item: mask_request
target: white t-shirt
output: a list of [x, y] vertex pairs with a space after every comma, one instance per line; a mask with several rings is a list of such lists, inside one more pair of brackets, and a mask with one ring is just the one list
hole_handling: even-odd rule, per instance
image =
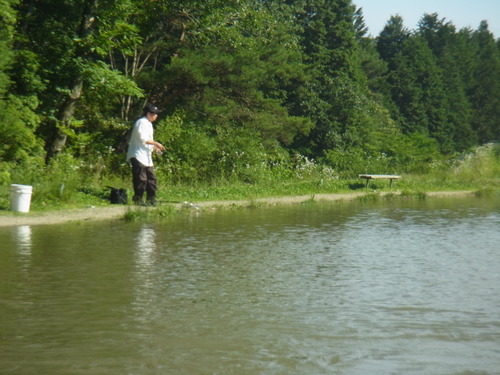
[[148, 167], [153, 167], [152, 153], [154, 146], [150, 144], [146, 144], [146, 141], [153, 141], [153, 125], [146, 117], [142, 117], [136, 121], [131, 136], [129, 143], [127, 155], [127, 160], [132, 158], [136, 158], [140, 163]]

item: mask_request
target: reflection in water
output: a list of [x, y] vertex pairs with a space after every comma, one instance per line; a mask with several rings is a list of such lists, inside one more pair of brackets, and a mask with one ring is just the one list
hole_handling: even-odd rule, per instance
[[[135, 265], [133, 275], [133, 301], [132, 303], [134, 314], [133, 318], [138, 326], [142, 326], [146, 330], [151, 321], [154, 321], [155, 317], [159, 317], [158, 308], [158, 303], [156, 297], [156, 290], [158, 287], [155, 282], [155, 260], [158, 256], [157, 251], [156, 229], [147, 225], [142, 225], [137, 233], [135, 240]], [[137, 350], [147, 350], [137, 344]]]
[[15, 233], [17, 242], [17, 246], [19, 254], [25, 256], [31, 256], [32, 240], [32, 231], [31, 226], [27, 225], [22, 225], [24, 226], [19, 226], [15, 228]]
[[153, 264], [156, 247], [156, 234], [154, 229], [146, 226], [143, 226], [140, 230], [137, 236], [136, 241], [136, 256], [138, 265], [144, 270]]

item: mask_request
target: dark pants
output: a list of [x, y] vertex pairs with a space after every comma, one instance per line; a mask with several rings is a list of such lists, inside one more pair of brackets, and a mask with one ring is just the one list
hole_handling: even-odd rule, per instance
[[130, 161], [132, 165], [132, 170], [134, 193], [133, 202], [141, 202], [145, 191], [146, 193], [148, 201], [154, 200], [156, 195], [157, 187], [157, 182], [154, 171], [154, 168], [145, 166], [136, 159], [131, 157]]

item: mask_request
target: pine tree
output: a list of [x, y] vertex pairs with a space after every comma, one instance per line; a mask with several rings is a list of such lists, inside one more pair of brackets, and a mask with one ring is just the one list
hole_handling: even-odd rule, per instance
[[[271, 5], [249, 0], [230, 7], [219, 9], [220, 16], [215, 18], [212, 9], [191, 8], [189, 12], [191, 18], [208, 20], [203, 27], [196, 22], [186, 25], [186, 31], [190, 36], [179, 46], [176, 56], [159, 68], [155, 74], [156, 80], [151, 82], [151, 92], [169, 107], [169, 112], [181, 107], [185, 118], [209, 129], [245, 128], [252, 129], [266, 146], [289, 145], [297, 134], [307, 134], [312, 122], [300, 116], [291, 116], [288, 110], [289, 94], [296, 81], [303, 80], [304, 70], [297, 41], [293, 34], [291, 23], [281, 14], [276, 12]], [[194, 33], [191, 27], [196, 27], [199, 32]]]
[[356, 11], [355, 18], [355, 24], [357, 32], [356, 37], [359, 44], [361, 66], [366, 77], [368, 86], [373, 96], [381, 103], [383, 103], [383, 98], [382, 94], [385, 88], [385, 77], [388, 71], [387, 63], [380, 56], [377, 50], [376, 40], [374, 38], [367, 36], [368, 29], [367, 29], [361, 7]]
[[405, 133], [418, 132], [436, 139], [439, 143], [442, 151], [447, 153], [453, 151], [452, 138], [453, 130], [448, 122], [445, 92], [442, 71], [438, 66], [434, 56], [423, 39], [417, 35], [405, 40], [401, 52], [393, 60], [393, 69], [390, 74], [389, 82], [391, 86], [391, 95], [401, 114], [401, 126]]
[[319, 0], [309, 0], [305, 1], [288, 1], [294, 8], [302, 30], [300, 35], [304, 53], [304, 60], [309, 68], [310, 80], [299, 89], [296, 102], [292, 109], [293, 113], [312, 119], [316, 126], [309, 136], [298, 141], [296, 147], [310, 156], [321, 157], [327, 149], [338, 148], [346, 149], [364, 143], [366, 133], [366, 108], [361, 104], [366, 101], [367, 89], [366, 78], [361, 67], [360, 49], [356, 37], [358, 30], [355, 24], [355, 8], [350, 1], [344, 0], [323, 1]]
[[382, 59], [388, 63], [391, 70], [393, 68], [392, 63], [397, 54], [402, 50], [404, 42], [411, 36], [409, 30], [404, 27], [402, 16], [391, 16], [384, 28], [376, 39], [377, 41], [377, 49]]
[[500, 140], [500, 127], [499, 123], [500, 115], [500, 53], [492, 34], [488, 30], [487, 21], [483, 21], [477, 31], [472, 34], [472, 40], [477, 49], [477, 60], [473, 75], [473, 83], [470, 89], [470, 99], [473, 109], [473, 119], [472, 124], [474, 129], [477, 133], [481, 143], [496, 141]]
[[467, 98], [466, 85], [461, 71], [464, 67], [463, 63], [467, 55], [467, 52], [462, 44], [454, 26], [449, 22], [445, 22], [445, 19], [439, 19], [437, 13], [432, 14], [425, 14], [419, 23], [418, 33], [426, 40], [428, 45], [432, 51], [443, 74], [443, 83], [445, 87], [446, 103], [446, 113], [448, 124], [453, 134], [450, 134], [454, 149], [458, 151], [464, 151], [477, 143], [477, 137], [471, 126], [472, 116], [471, 106]]

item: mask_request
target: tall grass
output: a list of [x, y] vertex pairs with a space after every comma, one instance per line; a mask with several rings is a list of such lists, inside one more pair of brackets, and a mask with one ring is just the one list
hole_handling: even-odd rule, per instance
[[405, 177], [405, 185], [410, 184], [417, 187], [421, 190], [433, 191], [438, 190], [458, 190], [456, 189], [470, 190], [489, 189], [496, 190], [500, 189], [500, 145], [491, 143], [482, 146], [469, 153], [463, 154], [455, 158], [433, 165], [428, 174], [420, 175], [409, 175]]
[[109, 190], [107, 185], [128, 185], [129, 181], [123, 182], [114, 174], [104, 174], [99, 166], [100, 171], [96, 173], [96, 166], [80, 159], [75, 158], [67, 154], [62, 154], [47, 165], [41, 160], [33, 159], [19, 166], [10, 170], [8, 183], [0, 184], [0, 209], [6, 209], [9, 205], [9, 185], [13, 183], [33, 186], [31, 201], [32, 209], [48, 209], [87, 205], [99, 206], [108, 204]]
[[467, 154], [456, 160], [450, 171], [454, 178], [475, 183], [499, 178], [500, 170], [500, 145], [496, 144], [490, 143], [476, 149], [474, 152]]

